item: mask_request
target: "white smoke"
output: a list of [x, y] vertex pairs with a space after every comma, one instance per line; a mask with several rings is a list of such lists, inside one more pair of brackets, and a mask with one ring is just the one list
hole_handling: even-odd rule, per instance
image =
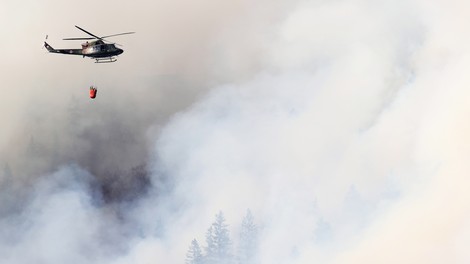
[[[304, 2], [281, 24], [279, 37], [269, 46], [270, 54], [263, 71], [249, 81], [217, 88], [190, 110], [177, 116], [165, 129], [157, 144], [159, 167], [172, 176], [176, 185], [169, 201], [188, 206], [178, 210], [165, 226], [171, 239], [159, 241], [161, 250], [155, 252], [154, 258], [175, 260], [185, 252], [180, 241], [202, 236], [201, 231], [217, 210], [224, 209], [234, 223], [248, 207], [253, 209], [263, 227], [259, 256], [262, 263], [346, 263], [398, 262], [463, 263], [469, 258], [462, 250], [463, 232], [468, 229], [465, 172], [465, 118], [468, 109], [465, 105], [465, 57], [457, 47], [442, 40], [440, 20], [448, 18], [447, 10], [430, 10], [418, 2], [397, 2], [338, 1], [329, 3]], [[318, 244], [316, 228], [323, 220], [330, 229], [330, 238]], [[175, 239], [173, 234], [181, 234], [181, 239]]]
[[[68, 167], [58, 171], [45, 180], [38, 182], [30, 195], [34, 197], [24, 209], [20, 212], [2, 217], [0, 224], [2, 231], [0, 238], [0, 249], [3, 263], [27, 263], [31, 262], [44, 263], [59, 263], [63, 262], [78, 263], [88, 261], [91, 256], [96, 256], [98, 246], [105, 251], [108, 246], [101, 241], [102, 228], [106, 227], [104, 218], [84, 185], [91, 178], [88, 173], [76, 167]], [[4, 189], [2, 195], [9, 191]]]
[[[191, 63], [182, 71], [197, 83], [216, 83], [213, 89], [187, 109], [176, 114], [163, 126], [152, 151], [153, 185], [148, 195], [117, 210], [119, 217], [109, 207], [100, 205], [100, 200], [89, 187], [90, 174], [76, 167], [61, 169], [43, 182], [36, 183], [37, 188], [21, 213], [11, 213], [1, 221], [2, 231], [0, 251], [7, 263], [45, 262], [50, 263], [153, 263], [157, 262], [182, 263], [191, 239], [196, 238], [203, 243], [205, 231], [219, 210], [224, 211], [233, 237], [237, 236], [238, 226], [247, 208], [251, 209], [260, 228], [259, 263], [466, 263], [470, 258], [465, 246], [469, 239], [468, 154], [468, 74], [466, 24], [469, 17], [463, 2], [381, 1], [302, 1], [296, 4], [276, 3], [290, 8], [285, 16], [269, 14], [256, 19], [250, 12], [246, 17], [259, 31], [247, 29], [247, 40], [240, 53], [232, 52], [242, 40], [243, 17], [232, 17], [233, 28], [227, 32], [215, 26], [200, 24], [217, 48], [210, 59], [187, 49]], [[178, 62], [178, 52], [174, 51], [167, 58]], [[194, 64], [201, 58], [206, 58], [199, 69]], [[274, 25], [269, 26], [261, 18], [269, 18]], [[165, 68], [170, 71], [180, 63], [176, 63]], [[232, 40], [232, 32], [241, 39]]]

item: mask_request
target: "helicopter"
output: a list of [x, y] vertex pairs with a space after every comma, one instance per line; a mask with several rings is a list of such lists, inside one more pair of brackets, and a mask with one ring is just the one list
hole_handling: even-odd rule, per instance
[[[122, 35], [133, 34], [136, 32], [128, 32], [110, 35], [99, 37], [93, 34], [78, 26], [74, 26], [78, 29], [82, 31], [91, 36], [92, 37], [74, 38], [66, 38], [62, 40], [95, 40], [89, 42], [83, 43], [81, 49], [55, 49], [51, 46], [44, 40], [44, 47], [51, 53], [65, 54], [72, 55], [79, 55], [90, 58], [95, 59], [95, 63], [110, 63], [118, 60], [114, 57], [123, 53], [123, 49], [118, 48], [116, 47], [117, 43], [106, 43], [109, 42], [103, 39], [116, 36]], [[46, 41], [48, 37], [46, 34]]]

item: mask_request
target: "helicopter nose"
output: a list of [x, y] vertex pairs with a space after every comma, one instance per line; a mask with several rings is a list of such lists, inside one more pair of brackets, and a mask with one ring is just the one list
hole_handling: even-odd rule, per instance
[[119, 49], [118, 47], [117, 52], [118, 50], [118, 55], [123, 53], [123, 49]]

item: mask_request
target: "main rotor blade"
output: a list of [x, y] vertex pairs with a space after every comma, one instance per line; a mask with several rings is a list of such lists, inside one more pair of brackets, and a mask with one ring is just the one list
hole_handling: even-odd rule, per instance
[[124, 35], [130, 34], [134, 34], [136, 32], [125, 32], [127, 33], [122, 33], [110, 35], [105, 36], [101, 37], [102, 39], [115, 36]]
[[113, 42], [115, 43], [111, 43], [109, 44], [113, 44], [117, 46], [123, 47], [123, 45], [118, 43]]
[[87, 37], [89, 38], [65, 38], [62, 40], [91, 40], [96, 38]]
[[95, 35], [79, 27], [75, 25], [75, 27], [84, 32], [90, 35], [91, 36], [95, 37], [94, 38], [102, 40], [102, 38]]

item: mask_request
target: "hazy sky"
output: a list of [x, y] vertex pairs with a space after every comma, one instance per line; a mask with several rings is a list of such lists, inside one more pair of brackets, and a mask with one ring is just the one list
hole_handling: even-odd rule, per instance
[[[0, 100], [0, 252], [4, 263], [183, 263], [190, 241], [196, 237], [203, 246], [205, 232], [219, 210], [224, 212], [236, 248], [238, 227], [248, 207], [260, 228], [259, 263], [469, 263], [467, 246], [470, 240], [469, 163], [468, 86], [470, 5], [463, 1], [380, 0], [224, 1], [60, 1], [20, 2], [7, 0], [0, 2], [2, 93]], [[114, 64], [95, 64], [88, 58], [50, 54], [40, 48], [47, 33], [49, 45], [59, 48], [79, 48], [79, 41], [65, 41], [61, 38], [86, 36], [74, 27], [78, 25], [100, 36], [135, 30], [136, 34], [112, 39], [123, 45], [124, 52]], [[87, 93], [91, 83], [99, 87], [97, 100], [89, 100]], [[130, 177], [140, 165], [145, 166], [145, 179]], [[117, 199], [110, 201], [105, 190], [118, 190]]]

